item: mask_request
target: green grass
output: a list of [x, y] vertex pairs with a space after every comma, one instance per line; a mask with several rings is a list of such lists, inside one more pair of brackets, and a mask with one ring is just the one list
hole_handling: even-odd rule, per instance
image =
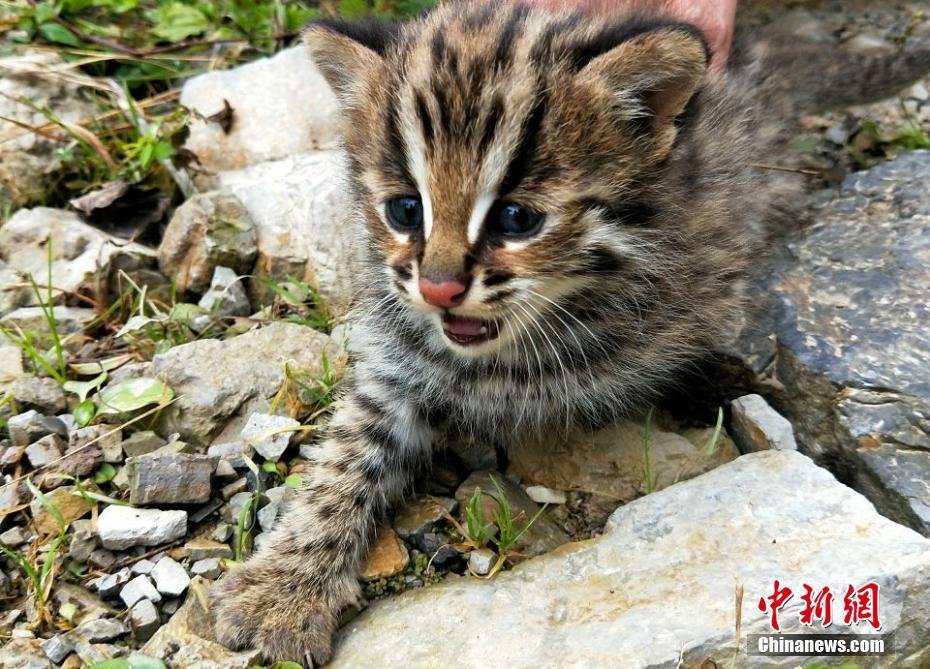
[[[514, 514], [505, 493], [496, 478], [489, 476], [497, 494], [493, 495], [477, 487], [464, 508], [465, 520], [464, 527], [449, 514], [444, 514], [463, 538], [463, 542], [454, 546], [457, 550], [464, 551], [486, 547], [492, 548], [498, 556], [486, 578], [492, 577], [503, 567], [505, 563], [518, 555], [517, 546], [520, 540], [539, 518], [548, 506], [543, 504], [530, 519], [518, 526], [518, 521], [522, 520], [523, 513]], [[495, 502], [497, 508], [491, 514], [494, 526], [488, 523], [484, 503], [485, 496]]]
[[54, 504], [29, 478], [25, 480], [30, 491], [55, 520], [59, 528], [58, 534], [51, 541], [42, 559], [37, 555], [33, 559], [0, 543], [0, 552], [12, 561], [15, 566], [22, 571], [30, 586], [32, 596], [34, 600], [36, 617], [32, 624], [38, 626], [44, 621], [49, 622], [51, 617], [47, 607], [48, 599], [54, 584], [56, 573], [55, 567], [67, 535], [68, 525], [61, 512]]

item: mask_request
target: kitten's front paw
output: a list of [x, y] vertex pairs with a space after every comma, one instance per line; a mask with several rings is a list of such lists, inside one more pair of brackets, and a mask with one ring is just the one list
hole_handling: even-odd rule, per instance
[[212, 595], [216, 634], [219, 642], [233, 649], [254, 648], [261, 651], [263, 659], [268, 662], [287, 660], [300, 663], [310, 668], [324, 664], [330, 658], [332, 637], [340, 610], [357, 600], [358, 586], [354, 579], [349, 579], [339, 587], [326, 588], [332, 595], [322, 596], [319, 589], [308, 585], [306, 579], [296, 578], [259, 560], [254, 560], [235, 569], [213, 587]]

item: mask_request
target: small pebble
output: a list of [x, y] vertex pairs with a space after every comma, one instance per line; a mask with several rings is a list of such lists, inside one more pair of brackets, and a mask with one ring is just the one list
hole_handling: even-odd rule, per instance
[[148, 599], [156, 603], [162, 600], [161, 595], [146, 575], [139, 575], [127, 583], [120, 592], [120, 597], [123, 601], [126, 607], [130, 608], [139, 601], [143, 599]]
[[562, 505], [566, 503], [567, 499], [565, 492], [549, 488], [544, 486], [535, 485], [529, 486], [524, 490], [530, 498], [535, 502], [539, 504], [553, 504]]
[[194, 562], [191, 568], [191, 573], [196, 576], [201, 576], [212, 580], [218, 578], [222, 572], [219, 558], [207, 558]]
[[185, 569], [177, 562], [171, 558], [166, 556], [159, 561], [152, 570], [151, 575], [154, 578], [156, 587], [159, 592], [169, 597], [176, 597], [181, 595], [188, 587], [190, 583], [190, 578]]
[[152, 602], [147, 599], [142, 599], [132, 607], [130, 619], [134, 635], [139, 642], [145, 642], [150, 638], [161, 625], [158, 611]]
[[146, 575], [150, 574], [155, 566], [154, 562], [148, 559], [143, 559], [132, 565], [131, 570], [133, 574], [140, 575], [138, 574]]
[[493, 551], [486, 549], [478, 549], [471, 552], [468, 563], [470, 569], [475, 575], [483, 576], [489, 573], [497, 558]]

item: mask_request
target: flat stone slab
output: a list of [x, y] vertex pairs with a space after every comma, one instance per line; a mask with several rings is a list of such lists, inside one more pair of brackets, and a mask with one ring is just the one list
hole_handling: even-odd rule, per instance
[[772, 592], [774, 578], [798, 592], [779, 613], [783, 632], [806, 632], [798, 621], [802, 583], [830, 587], [839, 603], [830, 633], [850, 632], [842, 623], [842, 596], [849, 584], [879, 583], [882, 632], [895, 634], [894, 654], [869, 660], [869, 667], [926, 666], [930, 656], [926, 641], [930, 634], [930, 540], [879, 515], [864, 497], [836, 481], [830, 473], [795, 451], [768, 451], [747, 455], [702, 476], [641, 498], [615, 511], [600, 539], [567, 545], [487, 581], [468, 577], [450, 578], [436, 586], [379, 601], [343, 628], [331, 667], [400, 666], [412, 669], [442, 666], [527, 668], [604, 667], [671, 669], [700, 665], [707, 658], [727, 667], [736, 649], [734, 601], [737, 583], [743, 583], [741, 660], [736, 666], [795, 667], [813, 663], [818, 658], [745, 658], [745, 635], [770, 631], [768, 614], [757, 610], [759, 598]]

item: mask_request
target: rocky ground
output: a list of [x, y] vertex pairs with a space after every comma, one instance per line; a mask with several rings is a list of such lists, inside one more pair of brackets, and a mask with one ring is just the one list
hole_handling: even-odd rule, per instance
[[[362, 575], [370, 607], [344, 624], [333, 666], [622, 666], [626, 667], [801, 666], [804, 658], [749, 658], [742, 640], [768, 623], [755, 604], [773, 580], [829, 584], [834, 590], [871, 580], [881, 584], [884, 632], [896, 635], [892, 655], [856, 661], [860, 667], [930, 667], [930, 384], [930, 151], [929, 79], [886, 102], [803, 119], [798, 143], [811, 174], [810, 221], [781, 240], [753, 279], [754, 308], [745, 329], [663, 406], [604, 431], [520, 447], [504, 462], [490, 449], [454, 447], [437, 458], [432, 473], [381, 531]], [[124, 230], [111, 207], [128, 193], [114, 184], [62, 209], [37, 206], [54, 152], [49, 138], [0, 120], [0, 179], [9, 214], [0, 228], [0, 415], [5, 425], [0, 448], [0, 668], [87, 667], [254, 667], [255, 653], [228, 651], [213, 641], [207, 589], [261, 542], [315, 458], [316, 433], [334, 407], [352, 333], [342, 314], [351, 299], [345, 267], [352, 243], [339, 219], [344, 200], [333, 97], [301, 49], [287, 49], [266, 60], [189, 79], [179, 97], [193, 112], [184, 150], [197, 157], [196, 167], [175, 176], [191, 194], [161, 225], [138, 225], [139, 211], [167, 212], [168, 203], [148, 194]], [[793, 2], [793, 12], [756, 0], [739, 19], [747, 30], [789, 21], [800, 34], [880, 48], [897, 45], [923, 16], [909, 3]], [[66, 70], [58, 56], [43, 51], [0, 60], [0, 115], [34, 127], [42, 120], [15, 99], [25, 95], [74, 123], [91, 113], [88, 77]], [[797, 597], [782, 610], [790, 631], [800, 631]], [[490, 534], [525, 529], [513, 546], [493, 542]], [[832, 633], [863, 629], [835, 624]]]

